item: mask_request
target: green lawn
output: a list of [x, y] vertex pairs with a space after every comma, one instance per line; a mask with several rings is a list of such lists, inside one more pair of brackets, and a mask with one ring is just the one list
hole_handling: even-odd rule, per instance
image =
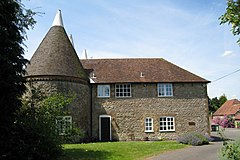
[[146, 142], [109, 142], [101, 143], [75, 144], [67, 144], [63, 145], [64, 149], [64, 155], [62, 159], [63, 160], [89, 160], [87, 159], [94, 160], [130, 160], [143, 159], [146, 157], [153, 156], [163, 152], [178, 149], [183, 148], [187, 146], [176, 142], [170, 141], [157, 141], [153, 142], [149, 141], [144, 141]]

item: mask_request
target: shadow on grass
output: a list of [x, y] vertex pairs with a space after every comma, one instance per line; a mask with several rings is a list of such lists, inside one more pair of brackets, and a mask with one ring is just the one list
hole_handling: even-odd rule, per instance
[[111, 153], [110, 152], [102, 151], [87, 150], [81, 149], [66, 149], [64, 150], [64, 154], [61, 159], [62, 160], [102, 160], [106, 159], [111, 156]]

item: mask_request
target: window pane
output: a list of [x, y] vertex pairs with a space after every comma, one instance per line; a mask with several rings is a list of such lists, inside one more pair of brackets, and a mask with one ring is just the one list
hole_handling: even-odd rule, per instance
[[72, 127], [72, 117], [70, 116], [59, 116], [57, 117], [56, 118], [56, 131], [57, 131], [59, 135], [65, 135], [69, 134], [70, 131]]
[[152, 118], [145, 118], [145, 132], [150, 132], [151, 131], [152, 133], [153, 129], [153, 125], [152, 120], [153, 122]]
[[175, 129], [174, 124], [175, 126], [174, 121], [174, 117], [160, 117], [160, 123], [159, 121], [160, 127], [159, 126], [160, 130], [161, 131], [175, 131]]
[[116, 95], [115, 93], [116, 97], [131, 97], [131, 85], [129, 84], [117, 84], [115, 85], [116, 91], [115, 89]]
[[159, 83], [158, 86], [158, 96], [172, 96], [173, 95], [172, 90], [172, 84], [164, 83]]
[[98, 97], [110, 97], [110, 85], [98, 85], [98, 95], [97, 93]]

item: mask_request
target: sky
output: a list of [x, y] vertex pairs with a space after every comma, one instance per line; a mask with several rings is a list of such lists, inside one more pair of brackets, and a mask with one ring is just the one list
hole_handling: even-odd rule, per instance
[[76, 52], [80, 58], [84, 58], [83, 50], [86, 49], [88, 58], [162, 58], [212, 82], [208, 84], [208, 94], [210, 98], [219, 97], [224, 94], [230, 99], [235, 98], [240, 99], [240, 71], [221, 79], [218, 79], [233, 72], [240, 69], [240, 65], [239, 61], [240, 55], [240, 48], [236, 43], [238, 37], [234, 37], [230, 32], [231, 26], [227, 25], [219, 25], [220, 22], [218, 18], [225, 12], [226, 6], [226, 0], [202, 0], [198, 1], [192, 0], [95, 0], [73, 0], [69, 1], [65, 0], [21, 0], [25, 7], [41, 13], [34, 17], [37, 23], [33, 29], [28, 31], [25, 52], [25, 58], [30, 59], [46, 34], [50, 28], [56, 13], [60, 9], [62, 13], [64, 28], [69, 35], [72, 34]]

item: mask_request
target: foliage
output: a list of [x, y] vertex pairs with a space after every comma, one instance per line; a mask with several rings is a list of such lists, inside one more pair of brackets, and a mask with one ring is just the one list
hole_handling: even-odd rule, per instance
[[220, 96], [219, 99], [219, 105], [222, 106], [227, 100], [227, 96], [226, 98], [225, 94], [224, 94]]
[[227, 98], [224, 93], [223, 95], [219, 97], [220, 98], [215, 97], [211, 99], [210, 100], [209, 112], [212, 113], [214, 112], [219, 108], [227, 101]]
[[177, 140], [179, 143], [188, 144], [195, 146], [207, 144], [209, 144], [210, 139], [211, 141], [210, 137], [204, 135], [200, 133], [194, 132], [190, 132], [192, 133], [187, 133], [183, 135], [178, 138], [177, 139]]
[[236, 123], [236, 127], [239, 128], [240, 128], [240, 122], [234, 122]]
[[232, 116], [228, 115], [229, 116], [226, 115], [222, 118], [218, 117], [214, 117], [212, 121], [214, 124], [217, 124], [224, 128], [234, 128], [235, 126], [234, 121]]
[[24, 67], [29, 61], [22, 56], [24, 55], [23, 42], [26, 37], [26, 31], [36, 23], [33, 17], [36, 13], [28, 9], [25, 9], [20, 0], [1, 0], [0, 3], [0, 49], [0, 96], [1, 94], [0, 103], [0, 120], [1, 126], [9, 126], [14, 120], [14, 112], [21, 107], [21, 103], [18, 98], [21, 96], [25, 89], [24, 82], [23, 74], [25, 73]]
[[[224, 23], [230, 24], [232, 25], [231, 30], [232, 34], [235, 36], [240, 34], [240, 0], [228, 0], [227, 3], [227, 5], [226, 12], [219, 18], [221, 22], [219, 23], [222, 24], [226, 24]], [[240, 38], [239, 40], [238, 38], [237, 42], [240, 46]]]
[[18, 111], [16, 115], [17, 117], [11, 132], [13, 137], [7, 144], [9, 149], [11, 148], [9, 153], [4, 156], [10, 159], [18, 159], [19, 157], [23, 157], [23, 159], [46, 159], [53, 160], [57, 159], [61, 156], [62, 152], [62, 147], [61, 145], [65, 137], [60, 136], [56, 131], [56, 116], [68, 114], [64, 109], [68, 104], [72, 102], [73, 97], [66, 97], [61, 94], [54, 94], [46, 98], [33, 107], [30, 105], [25, 105]]
[[146, 157], [152, 156], [156, 154], [162, 153], [168, 151], [179, 149], [186, 147], [186, 145], [180, 144], [176, 142], [170, 141], [144, 141], [140, 142], [108, 142], [102, 143], [98, 142], [98, 143], [76, 144], [67, 144], [63, 145], [64, 149], [65, 156], [62, 157], [62, 160], [70, 160], [68, 159], [75, 160], [95, 159], [114, 160], [127, 160], [142, 159]]
[[219, 153], [219, 158], [222, 160], [239, 160], [240, 154], [240, 140], [230, 143], [227, 144], [223, 146], [223, 149], [222, 147]]
[[211, 99], [210, 100], [209, 112], [212, 113], [214, 112], [220, 107], [218, 98], [216, 97], [215, 97]]
[[24, 159], [56, 159], [60, 156], [62, 152], [61, 145], [61, 140], [59, 136], [55, 133], [55, 129], [48, 121], [48, 117], [45, 116], [40, 113], [36, 116], [31, 112], [34, 112], [30, 109], [28, 109], [23, 112], [18, 114], [20, 115], [19, 119], [16, 123], [14, 130], [15, 135], [12, 140], [14, 141], [11, 148], [12, 148], [11, 152], [12, 152], [8, 157], [8, 158], [13, 159], [18, 159], [18, 157], [24, 157]]
[[84, 134], [83, 133], [78, 127], [77, 128], [73, 122], [73, 126], [69, 133], [70, 134], [63, 135], [62, 137], [63, 143], [73, 144], [78, 143], [82, 143], [83, 141]]
[[229, 140], [225, 135], [224, 130], [225, 132], [225, 128], [220, 127], [220, 128], [217, 133], [217, 135], [219, 135], [220, 136], [222, 141], [223, 141], [223, 145], [226, 145], [228, 140]]
[[20, 108], [21, 102], [18, 98], [21, 96], [25, 89], [24, 82], [23, 74], [25, 73], [24, 66], [27, 64], [28, 60], [23, 57], [24, 51], [23, 46], [23, 42], [26, 37], [26, 31], [30, 27], [34, 27], [35, 21], [32, 17], [36, 14], [30, 10], [23, 8], [25, 7], [21, 4], [21, 0], [1, 0], [0, 3], [0, 67], [0, 134], [0, 144], [1, 148], [0, 153], [0, 159], [9, 154], [9, 149], [7, 144], [14, 143], [14, 139], [18, 141], [18, 135], [14, 133], [13, 123], [15, 119], [14, 113]]

